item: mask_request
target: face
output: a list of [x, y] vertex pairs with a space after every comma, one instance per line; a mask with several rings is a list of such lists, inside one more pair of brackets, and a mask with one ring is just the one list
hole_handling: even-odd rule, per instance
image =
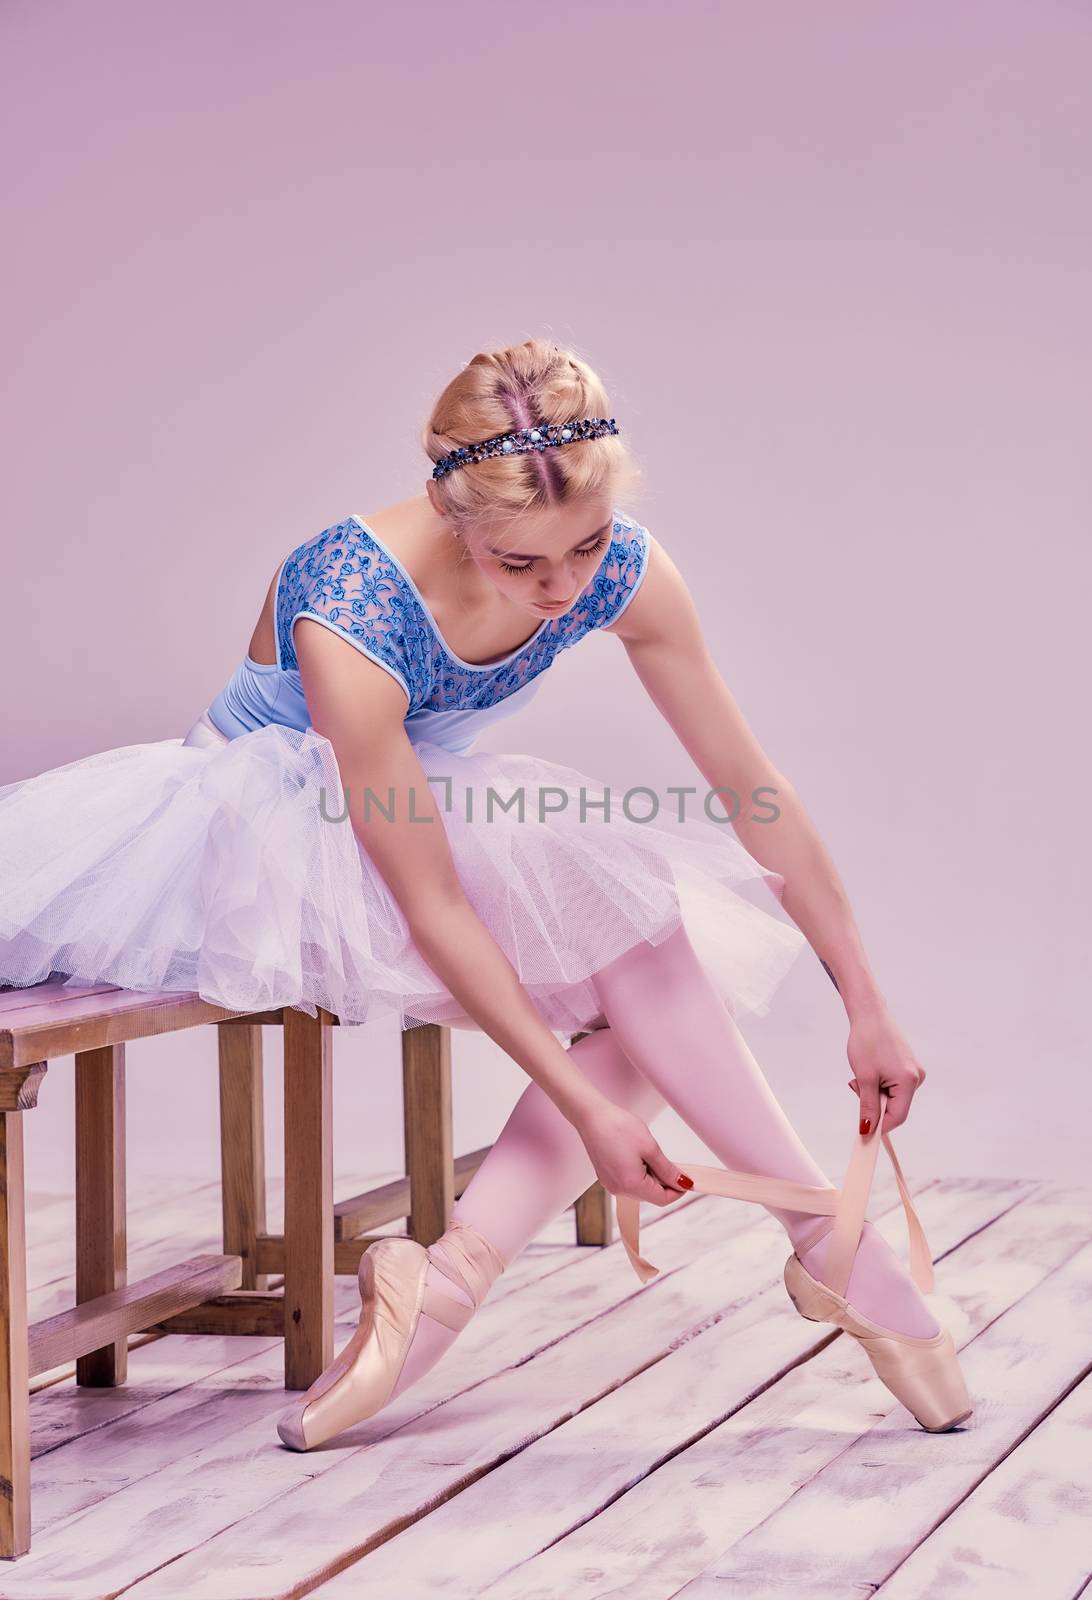
[[536, 617], [559, 616], [568, 611], [592, 581], [610, 543], [613, 524], [610, 496], [600, 496], [574, 507], [557, 508], [523, 517], [508, 529], [467, 533], [462, 541], [469, 556], [495, 587], [513, 602]]

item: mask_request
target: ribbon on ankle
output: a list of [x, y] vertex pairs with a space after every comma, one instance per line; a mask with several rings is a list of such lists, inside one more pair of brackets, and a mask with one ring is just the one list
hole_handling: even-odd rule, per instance
[[[881, 1130], [888, 1099], [881, 1093], [879, 1118], [868, 1135], [857, 1135], [841, 1188], [818, 1186], [687, 1162], [686, 1171], [694, 1180], [693, 1192], [742, 1199], [774, 1207], [834, 1216], [821, 1281], [844, 1297], [863, 1226], [881, 1140], [891, 1162], [909, 1234], [911, 1277], [924, 1294], [934, 1289], [933, 1257], [889, 1135]], [[619, 1231], [633, 1268], [643, 1284], [660, 1271], [639, 1252], [640, 1201], [630, 1196], [615, 1197]]]
[[470, 1294], [477, 1309], [488, 1291], [507, 1264], [494, 1245], [470, 1224], [458, 1218], [451, 1218], [443, 1235], [429, 1247], [430, 1258], [439, 1271]]

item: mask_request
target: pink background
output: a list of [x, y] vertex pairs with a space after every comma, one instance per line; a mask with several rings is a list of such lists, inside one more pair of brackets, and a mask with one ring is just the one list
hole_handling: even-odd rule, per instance
[[[719, 664], [758, 736], [799, 789], [844, 878], [880, 982], [930, 1076], [898, 1145], [908, 1172], [1069, 1176], [1085, 1181], [1088, 1112], [1088, 726], [1091, 14], [1078, 3], [672, 5], [552, 0], [549, 7], [248, 4], [5, 4], [0, 109], [7, 170], [2, 783], [113, 746], [181, 736], [241, 657], [273, 569], [289, 549], [333, 521], [421, 491], [427, 467], [416, 437], [434, 394], [473, 353], [541, 333], [573, 344], [598, 367], [647, 483], [627, 507], [653, 530], [690, 582]], [[482, 740], [488, 748], [534, 749], [613, 783], [686, 784], [698, 776], [612, 640], [595, 638], [559, 660], [532, 707]], [[841, 1004], [819, 964], [805, 951], [768, 1016], [745, 1029], [779, 1096], [836, 1182], [855, 1127]], [[216, 1175], [215, 1039], [210, 1031], [129, 1046], [131, 1173]], [[336, 1037], [338, 1169], [390, 1171], [401, 1162], [398, 1037], [378, 1025]], [[457, 1148], [490, 1141], [527, 1078], [490, 1040], [456, 1034]], [[40, 1191], [71, 1186], [71, 1062], [53, 1065], [27, 1132], [31, 1184]], [[668, 1114], [655, 1127], [669, 1154], [709, 1160], [697, 1138]], [[270, 1161], [280, 1163], [276, 1032], [269, 1030]]]

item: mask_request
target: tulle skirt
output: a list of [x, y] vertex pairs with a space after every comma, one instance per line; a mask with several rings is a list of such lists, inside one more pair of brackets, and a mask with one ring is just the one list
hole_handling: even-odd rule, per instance
[[[426, 1023], [476, 1027], [415, 946], [399, 905], [345, 815], [345, 796], [332, 744], [315, 730], [271, 724], [227, 741], [203, 716], [186, 737], [112, 748], [0, 788], [0, 984], [21, 986], [59, 977], [139, 989], [194, 992], [213, 1004], [245, 1012], [277, 1007], [326, 1008], [347, 1026], [394, 1015], [403, 1029]], [[732, 1015], [761, 1014], [807, 940], [778, 910], [784, 880], [751, 857], [728, 824], [654, 805], [647, 790], [628, 798], [586, 774], [531, 754], [452, 751], [425, 741], [415, 747], [443, 821], [462, 888], [551, 1030], [572, 1035], [601, 1017], [592, 975], [641, 941], [658, 944], [682, 925]]]

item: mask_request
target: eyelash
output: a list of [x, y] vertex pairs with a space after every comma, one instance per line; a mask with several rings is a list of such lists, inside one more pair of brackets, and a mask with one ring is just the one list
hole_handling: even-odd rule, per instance
[[[512, 574], [524, 573], [532, 571], [535, 565], [534, 560], [522, 566], [516, 566], [501, 560], [500, 564], [503, 570]], [[575, 551], [576, 555], [582, 557], [590, 557], [598, 553], [603, 547], [606, 541], [606, 534], [600, 536], [596, 543], [586, 549]]]

